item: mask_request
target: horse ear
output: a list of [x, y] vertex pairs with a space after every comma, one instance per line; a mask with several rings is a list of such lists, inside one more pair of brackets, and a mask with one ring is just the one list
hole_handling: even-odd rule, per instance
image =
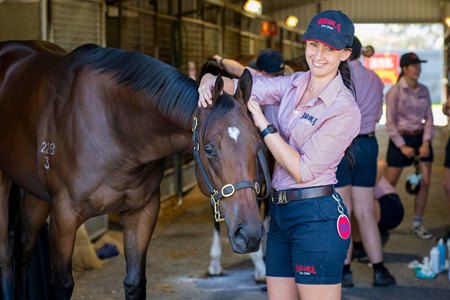
[[251, 94], [253, 80], [250, 72], [248, 69], [244, 69], [244, 71], [238, 81], [238, 86], [234, 95], [236, 99], [241, 100], [246, 104], [250, 98]]
[[217, 99], [222, 93], [224, 87], [224, 83], [222, 78], [220, 74], [218, 74], [216, 78], [215, 84], [213, 89], [212, 98], [213, 103], [212, 106], [217, 100]]

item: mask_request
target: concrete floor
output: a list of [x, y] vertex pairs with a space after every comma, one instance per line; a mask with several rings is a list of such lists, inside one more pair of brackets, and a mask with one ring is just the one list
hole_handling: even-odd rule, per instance
[[[254, 283], [251, 262], [247, 255], [233, 254], [223, 231], [222, 235], [224, 276], [216, 277], [206, 276], [209, 259], [209, 249], [212, 237], [212, 218], [209, 201], [195, 188], [185, 195], [183, 206], [175, 211], [176, 199], [171, 198], [164, 202], [160, 218], [148, 252], [147, 261], [147, 299], [267, 299], [267, 294], [263, 291], [264, 285]], [[366, 264], [355, 262], [352, 265], [355, 288], [343, 289], [343, 299], [355, 300], [364, 299], [434, 299], [450, 299], [450, 282], [446, 274], [439, 274], [437, 278], [429, 280], [416, 279], [414, 272], [407, 267], [408, 263], [414, 260], [422, 260], [422, 256], [429, 255], [430, 248], [437, 243], [435, 239], [424, 241], [413, 236], [410, 232], [413, 198], [405, 192], [403, 186], [406, 176], [413, 172], [412, 167], [405, 169], [397, 189], [405, 207], [405, 216], [401, 225], [391, 232], [391, 236], [384, 248], [385, 263], [397, 281], [397, 285], [385, 288], [372, 288], [372, 270]], [[99, 299], [103, 300], [124, 299], [122, 280], [125, 274], [124, 257], [120, 256], [106, 260], [102, 269], [87, 271], [76, 276], [73, 299]], [[446, 230], [450, 230], [450, 205], [447, 201], [441, 186], [445, 145], [448, 137], [448, 127], [439, 127], [433, 143], [435, 157], [430, 195], [424, 222], [425, 226], [436, 236], [444, 234]], [[383, 126], [376, 130], [380, 148], [380, 158], [384, 159], [388, 140]], [[120, 236], [120, 229], [111, 228], [109, 235]]]

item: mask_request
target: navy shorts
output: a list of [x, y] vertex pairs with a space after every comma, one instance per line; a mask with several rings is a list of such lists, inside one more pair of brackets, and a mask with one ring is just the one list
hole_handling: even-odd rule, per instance
[[347, 157], [343, 158], [337, 168], [336, 175], [338, 183], [334, 185], [337, 187], [341, 187], [349, 185], [363, 187], [375, 187], [377, 169], [378, 145], [376, 137], [374, 136], [367, 138], [354, 138], [351, 148], [353, 159], [353, 166], [350, 166]]
[[450, 137], [449, 137], [446, 147], [445, 158], [444, 165], [446, 168], [450, 168]]
[[[343, 266], [351, 238], [344, 240], [337, 233], [337, 219], [339, 215], [337, 209], [338, 203], [331, 195], [322, 197], [293, 201], [286, 204], [276, 204], [270, 203], [270, 222], [267, 240], [266, 265], [266, 275], [274, 277], [295, 277], [295, 282], [302, 284], [337, 284], [341, 282]], [[336, 192], [335, 194], [347, 214], [346, 209], [340, 196]]]
[[[413, 164], [415, 159], [414, 157], [410, 158], [406, 157], [394, 143], [390, 138], [387, 153], [387, 159], [386, 159], [388, 166], [393, 167], [404, 167], [409, 166]], [[406, 145], [411, 147], [415, 149], [416, 155], [419, 153], [419, 149], [422, 143], [423, 135], [419, 134], [420, 135], [407, 136], [403, 136]], [[424, 158], [420, 158], [420, 161], [433, 162], [434, 157], [432, 145], [430, 143], [430, 151], [428, 156]]]

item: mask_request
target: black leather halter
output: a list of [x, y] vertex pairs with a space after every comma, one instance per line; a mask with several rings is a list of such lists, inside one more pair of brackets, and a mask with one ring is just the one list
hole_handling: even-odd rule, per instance
[[[220, 199], [230, 197], [238, 190], [246, 188], [252, 188], [258, 196], [261, 190], [258, 181], [244, 181], [234, 184], [226, 184], [218, 190], [215, 189], [205, 169], [200, 157], [200, 146], [197, 134], [198, 122], [198, 117], [193, 117], [192, 130], [193, 134], [192, 138], [194, 147], [193, 152], [195, 163], [197, 164], [201, 174], [210, 194], [210, 199], [214, 209], [214, 213], [215, 221], [218, 222], [225, 220], [220, 211]], [[263, 151], [260, 146], [258, 153], [256, 163], [260, 162], [263, 172], [266, 184], [265, 195], [261, 198], [265, 198], [269, 196], [271, 189], [271, 179], [267, 164]]]

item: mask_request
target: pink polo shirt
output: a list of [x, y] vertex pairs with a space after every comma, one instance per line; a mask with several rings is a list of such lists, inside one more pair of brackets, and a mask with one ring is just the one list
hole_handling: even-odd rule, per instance
[[274, 173], [272, 184], [274, 188], [282, 189], [307, 187], [333, 184], [337, 182], [335, 173], [338, 165], [344, 155], [346, 149], [359, 132], [361, 116], [357, 105], [351, 92], [345, 87], [340, 74], [335, 77], [321, 94], [304, 105], [297, 106], [302, 96], [305, 91], [311, 75], [309, 71], [304, 73], [295, 73], [290, 76], [283, 76], [272, 78], [254, 77], [252, 96], [257, 102], [264, 105], [270, 104], [281, 105], [278, 114], [280, 136], [300, 153], [299, 172], [304, 182], [300, 184], [296, 183], [294, 178], [277, 163]]
[[433, 123], [433, 119], [430, 96], [428, 88], [424, 85], [419, 83], [417, 89], [413, 90], [407, 86], [405, 78], [401, 78], [398, 83], [393, 86], [386, 95], [386, 102], [387, 106], [386, 113], [386, 128], [390, 138], [398, 148], [406, 144], [399, 131], [410, 131], [423, 130], [423, 141], [429, 140], [430, 142], [435, 133], [435, 129]]
[[363, 66], [359, 60], [353, 60], [348, 62], [349, 68], [351, 72], [356, 92], [356, 101], [360, 109], [361, 115], [361, 123], [360, 134], [367, 134], [375, 131], [375, 128], [382, 114], [383, 96], [383, 90], [384, 86], [381, 80], [375, 72]]

